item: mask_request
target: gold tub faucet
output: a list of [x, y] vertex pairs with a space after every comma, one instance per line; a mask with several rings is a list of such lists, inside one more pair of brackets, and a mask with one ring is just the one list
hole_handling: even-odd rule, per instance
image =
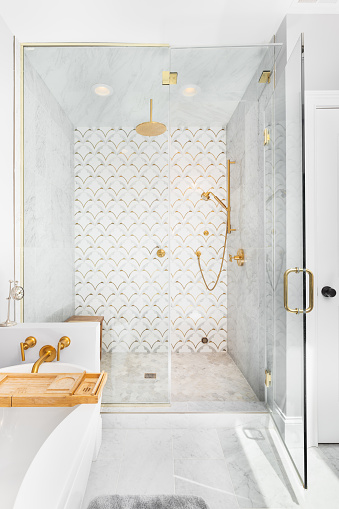
[[38, 371], [42, 363], [47, 362], [51, 362], [55, 359], [56, 355], [56, 350], [53, 346], [49, 345], [45, 345], [45, 346], [41, 348], [39, 354], [39, 358], [35, 363], [32, 368], [31, 373], [38, 373]]
[[24, 363], [25, 359], [25, 350], [26, 350], [35, 346], [37, 342], [35, 337], [31, 336], [28, 336], [25, 341], [20, 343], [21, 355], [22, 360]]
[[61, 350], [69, 346], [70, 346], [71, 341], [69, 337], [65, 336], [64, 336], [59, 340], [57, 350], [57, 361], [60, 361], [60, 354]]

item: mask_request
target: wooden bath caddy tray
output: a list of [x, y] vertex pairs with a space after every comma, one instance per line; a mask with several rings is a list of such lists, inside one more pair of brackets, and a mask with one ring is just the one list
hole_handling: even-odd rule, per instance
[[100, 373], [87, 373], [85, 371], [81, 373], [0, 373], [0, 407], [69, 407], [81, 404], [94, 404], [98, 402], [107, 378], [107, 373], [103, 371]]

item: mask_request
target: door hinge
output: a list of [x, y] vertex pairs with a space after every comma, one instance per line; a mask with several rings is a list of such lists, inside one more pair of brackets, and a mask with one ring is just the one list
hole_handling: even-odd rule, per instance
[[258, 82], [261, 83], [270, 83], [271, 72], [266, 70], [264, 70], [261, 75]]
[[162, 85], [176, 85], [177, 83], [177, 81], [178, 73], [176, 72], [163, 71], [162, 76]]
[[264, 145], [268, 145], [268, 144], [270, 140], [270, 134], [267, 128], [265, 128], [264, 133]]
[[270, 387], [272, 380], [271, 372], [269, 370], [265, 370], [265, 383], [266, 387]]

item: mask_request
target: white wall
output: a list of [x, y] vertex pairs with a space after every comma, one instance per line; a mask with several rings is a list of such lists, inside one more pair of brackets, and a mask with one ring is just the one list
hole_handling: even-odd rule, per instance
[[71, 340], [70, 346], [61, 351], [61, 362], [77, 364], [86, 368], [87, 370], [96, 372], [100, 371], [100, 328], [99, 324], [93, 323], [76, 323], [65, 322], [61, 323], [35, 324], [19, 324], [15, 327], [1, 329], [0, 340], [0, 368], [8, 366], [18, 365], [22, 364], [20, 349], [20, 342], [24, 342], [28, 336], [32, 336], [36, 338], [37, 344], [32, 348], [25, 351], [25, 363], [32, 363], [39, 359], [39, 351], [45, 345], [51, 345], [57, 349], [58, 341], [63, 336], [68, 336]]
[[250, 0], [212, 0], [208, 2], [201, 0], [170, 0], [130, 0], [126, 1], [112, 0], [102, 0], [96, 3], [91, 0], [60, 0], [56, 2], [37, 0], [0, 0], [0, 12], [18, 38], [25, 42], [77, 42], [81, 41], [163, 43], [186, 45], [240, 44], [267, 43], [291, 4], [291, 0], [261, 0], [257, 2]]
[[302, 32], [304, 33], [305, 55], [305, 90], [332, 90], [339, 89], [339, 66], [337, 60], [339, 45], [339, 14], [288, 14], [280, 26], [277, 33], [277, 42], [282, 42], [286, 43], [286, 55], [287, 60], [291, 54], [296, 43]]
[[6, 317], [7, 307], [7, 301], [5, 300], [8, 294], [8, 280], [14, 278], [13, 217], [13, 109], [13, 36], [1, 17], [0, 18], [0, 67], [1, 71], [0, 86], [0, 114], [1, 118], [0, 127], [1, 150], [0, 169], [1, 180], [0, 189], [0, 290], [0, 322], [4, 321]]

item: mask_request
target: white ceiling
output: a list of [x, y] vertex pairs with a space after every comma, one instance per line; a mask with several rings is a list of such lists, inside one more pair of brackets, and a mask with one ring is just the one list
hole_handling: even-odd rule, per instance
[[[149, 100], [153, 98], [153, 120], [169, 125], [169, 118], [172, 127], [183, 127], [192, 126], [209, 127], [226, 126], [254, 74], [257, 82], [262, 70], [260, 64], [267, 51], [273, 65], [273, 48], [265, 46], [254, 46], [249, 47], [172, 49], [156, 47], [38, 47], [25, 49], [25, 56], [37, 71], [72, 122], [76, 126], [134, 126], [149, 119]], [[162, 86], [162, 72], [167, 70], [177, 71], [178, 75], [178, 85]], [[96, 96], [91, 88], [97, 83], [108, 84], [113, 90], [112, 95], [105, 97]], [[193, 97], [185, 97], [182, 92], [187, 85], [193, 85], [200, 91]]]
[[242, 44], [265, 43], [269, 42], [289, 9], [293, 0], [125, 0], [60, 0], [56, 1], [46, 0], [0, 0], [0, 14], [21, 42], [77, 42], [81, 41], [92, 42], [121, 42], [164, 43], [185, 45]]

